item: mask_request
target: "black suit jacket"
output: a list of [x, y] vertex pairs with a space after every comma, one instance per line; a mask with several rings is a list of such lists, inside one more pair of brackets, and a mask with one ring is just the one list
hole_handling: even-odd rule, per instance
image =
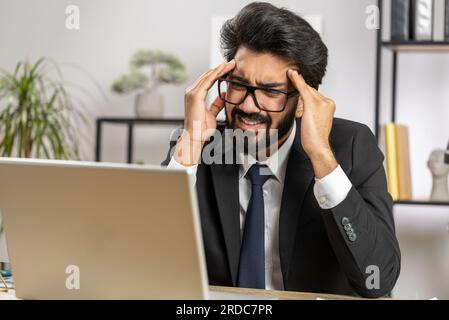
[[[283, 281], [285, 290], [379, 297], [386, 295], [391, 291], [395, 284], [400, 272], [400, 250], [395, 234], [394, 220], [392, 214], [392, 200], [387, 190], [386, 178], [383, 163], [384, 157], [377, 145], [376, 139], [367, 126], [355, 122], [335, 118], [330, 137], [330, 142], [338, 162], [348, 177], [353, 186], [345, 200], [335, 208], [328, 210], [321, 209], [313, 193], [314, 173], [310, 160], [302, 148], [300, 141], [301, 119], [297, 119], [297, 130], [294, 145], [289, 156], [280, 212], [279, 235], [279, 248]], [[240, 234], [238, 164], [199, 164], [196, 183], [209, 281], [211, 285], [236, 286], [241, 240]], [[357, 238], [351, 240], [345, 228], [349, 222]], [[379, 271], [379, 288], [372, 288], [376, 283], [373, 277], [376, 273], [376, 266]], [[167, 166], [171, 157], [170, 153], [162, 164]]]

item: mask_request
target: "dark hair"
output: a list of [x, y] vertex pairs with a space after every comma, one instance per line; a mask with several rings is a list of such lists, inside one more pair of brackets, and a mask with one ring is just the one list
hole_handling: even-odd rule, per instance
[[326, 71], [328, 55], [328, 51], [319, 34], [311, 27], [309, 23], [299, 16], [292, 12], [284, 8], [278, 8], [271, 4], [263, 2], [254, 2], [244, 7], [233, 19], [226, 21], [221, 31], [221, 47], [225, 58], [229, 61], [233, 59], [238, 49], [242, 46], [257, 52], [269, 53], [295, 61], [306, 82], [311, 86], [317, 89], [321, 83]]

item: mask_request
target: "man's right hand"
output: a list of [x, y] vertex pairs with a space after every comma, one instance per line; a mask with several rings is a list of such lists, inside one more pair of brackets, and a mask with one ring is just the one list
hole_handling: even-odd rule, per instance
[[175, 161], [186, 167], [190, 167], [197, 164], [204, 144], [210, 137], [216, 128], [217, 124], [216, 117], [225, 106], [221, 97], [217, 97], [208, 110], [206, 104], [206, 98], [209, 91], [218, 79], [233, 70], [236, 64], [233, 59], [229, 62], [221, 65], [203, 74], [191, 87], [186, 90], [185, 97], [185, 105], [184, 132], [178, 141], [174, 157]]

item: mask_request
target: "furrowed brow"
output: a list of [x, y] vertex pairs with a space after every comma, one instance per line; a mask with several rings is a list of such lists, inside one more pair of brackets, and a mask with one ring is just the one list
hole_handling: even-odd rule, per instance
[[[261, 82], [256, 82], [256, 85], [263, 88], [274, 89], [276, 88], [288, 86], [288, 83], [282, 82], [265, 83]], [[243, 77], [236, 75], [230, 74], [229, 76], [230, 80], [234, 80], [245, 84], [249, 84], [249, 81]]]
[[240, 76], [231, 74], [229, 76], [230, 80], [234, 80], [242, 83], [247, 84], [249, 83], [246, 79]]

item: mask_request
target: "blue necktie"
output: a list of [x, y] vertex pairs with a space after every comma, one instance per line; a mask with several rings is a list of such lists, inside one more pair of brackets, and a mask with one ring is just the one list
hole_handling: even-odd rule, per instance
[[238, 286], [245, 288], [265, 289], [265, 253], [264, 242], [265, 228], [264, 209], [263, 186], [270, 177], [267, 167], [256, 164], [249, 169], [248, 173], [252, 186], [251, 196], [246, 214], [243, 236], [240, 254], [238, 281]]

